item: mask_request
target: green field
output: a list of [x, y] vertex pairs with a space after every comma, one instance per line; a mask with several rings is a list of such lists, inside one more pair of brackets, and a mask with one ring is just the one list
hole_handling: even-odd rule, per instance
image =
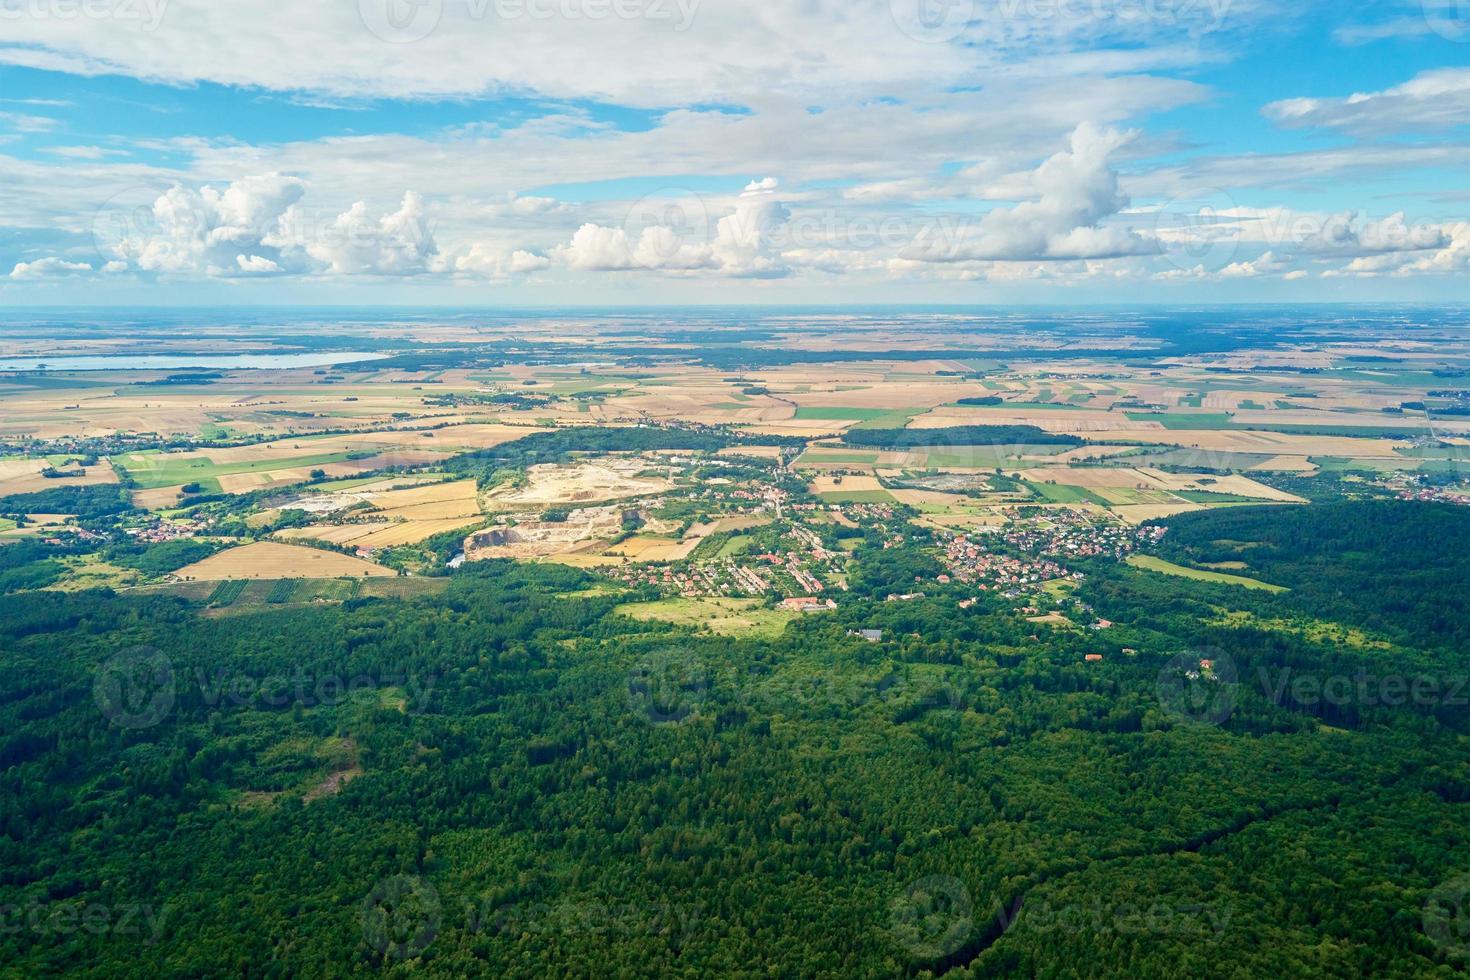
[[1128, 558], [1128, 564], [1138, 568], [1175, 576], [1278, 593], [1290, 591], [1284, 587], [1241, 576], [1181, 566], [1153, 556], [1133, 555]]
[[748, 535], [735, 535], [725, 541], [714, 557], [719, 558], [731, 558], [747, 553], [754, 539]]
[[803, 421], [870, 421], [894, 414], [891, 409], [803, 406], [797, 408], [793, 419]]
[[210, 492], [220, 492], [218, 477], [243, 473], [264, 472], [306, 466], [317, 466], [348, 461], [355, 454], [346, 452], [288, 457], [217, 465], [206, 457], [184, 457], [177, 454], [149, 452], [141, 452], [114, 457], [114, 463], [122, 468], [140, 489], [148, 489], [198, 483]]
[[821, 499], [829, 503], [875, 503], [882, 504], [894, 502], [894, 498], [884, 490], [860, 490], [856, 491], [830, 491], [817, 494]]
[[1132, 421], [1155, 422], [1170, 430], [1220, 430], [1234, 427], [1231, 416], [1226, 413], [1212, 413], [1206, 412], [1186, 413], [1132, 412], [1126, 412], [1126, 416]]
[[869, 464], [876, 463], [878, 456], [878, 452], [842, 452], [808, 451], [794, 464], [799, 466], [804, 463], [815, 465], [831, 463], [836, 464]]
[[1075, 503], [1093, 503], [1106, 506], [1108, 502], [1086, 488], [1062, 484], [1040, 483], [1025, 483], [1040, 498], [1050, 503], [1070, 504]]

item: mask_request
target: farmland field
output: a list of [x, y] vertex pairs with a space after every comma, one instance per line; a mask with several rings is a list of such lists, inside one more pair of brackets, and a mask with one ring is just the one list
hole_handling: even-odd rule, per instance
[[[157, 370], [0, 377], [0, 602], [6, 602], [0, 767], [20, 794], [15, 887], [0, 886], [0, 910], [38, 899], [174, 906], [156, 946], [78, 932], [61, 945], [0, 927], [0, 957], [28, 976], [56, 972], [74, 944], [100, 974], [202, 972], [262, 949], [264, 972], [313, 976], [322, 961], [425, 975], [732, 972], [862, 976], [1165, 975], [1185, 964], [1232, 963], [1241, 975], [1431, 975], [1451, 967], [1418, 924], [1433, 884], [1469, 860], [1446, 828], [1459, 828], [1461, 711], [1296, 701], [1323, 677], [1386, 673], [1435, 678], [1459, 661], [1470, 488], [1470, 341], [1412, 310], [1394, 316], [1418, 324], [1385, 353], [1382, 326], [1295, 308], [1214, 314], [781, 313], [550, 314], [443, 310], [421, 319], [299, 325], [269, 343], [302, 347], [341, 331], [386, 355], [370, 364], [224, 371], [186, 383]], [[1233, 926], [1205, 943], [1184, 935], [984, 928], [999, 908], [1096, 910], [1098, 894], [1157, 909], [1227, 904]], [[368, 896], [399, 886], [438, 902], [440, 927], [421, 957], [380, 955]], [[676, 951], [663, 927], [586, 930], [531, 918], [542, 908], [605, 922], [611, 908], [701, 909]], [[971, 947], [949, 960], [909, 952], [929, 902], [971, 912]], [[179, 686], [162, 719], [132, 728], [106, 715], [117, 656], [123, 695], [172, 673]], [[1258, 861], [1261, 854], [1337, 854], [1326, 878]], [[371, 688], [337, 700], [298, 678]], [[1196, 716], [1227, 679], [1222, 722]], [[194, 338], [203, 349], [247, 344], [217, 332]], [[1421, 434], [1417, 403], [1437, 406], [1433, 434]], [[77, 323], [72, 345], [97, 345], [95, 330]], [[798, 945], [778, 925], [812, 919]]]
[[195, 564], [179, 569], [174, 575], [183, 580], [277, 579], [282, 578], [325, 578], [345, 576], [391, 576], [396, 574], [392, 570], [352, 557], [335, 552], [268, 542], [258, 542], [221, 552]]

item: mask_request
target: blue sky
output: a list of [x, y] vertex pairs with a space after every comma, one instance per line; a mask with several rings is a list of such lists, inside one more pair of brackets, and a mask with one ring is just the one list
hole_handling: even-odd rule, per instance
[[757, 4], [727, 0], [384, 0], [226, 5], [203, 0], [0, 0], [0, 304], [377, 303], [1000, 302], [1470, 300], [1470, 8], [1459, 0], [1285, 5], [1257, 0], [826, 0]]

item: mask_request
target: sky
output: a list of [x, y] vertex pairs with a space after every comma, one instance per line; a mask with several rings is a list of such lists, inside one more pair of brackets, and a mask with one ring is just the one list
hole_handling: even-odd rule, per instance
[[1470, 293], [1470, 0], [1343, 2], [1252, 0], [155, 0], [0, 0], [0, 305], [917, 303], [1465, 302]]

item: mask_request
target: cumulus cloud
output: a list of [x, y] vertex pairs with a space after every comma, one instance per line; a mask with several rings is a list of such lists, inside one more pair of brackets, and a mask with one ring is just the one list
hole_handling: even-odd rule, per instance
[[1011, 207], [992, 210], [974, 222], [929, 230], [904, 252], [904, 257], [924, 262], [1029, 261], [1100, 259], [1156, 253], [1158, 244], [1130, 229], [1102, 225], [1129, 204], [1109, 161], [1113, 154], [1136, 137], [1137, 133], [1116, 131], [1084, 122], [1071, 133], [1069, 149], [1053, 155], [1032, 172], [1019, 176], [1012, 184], [1037, 198]]
[[630, 236], [627, 230], [586, 223], [575, 232], [570, 242], [553, 250], [553, 254], [569, 268], [578, 271], [689, 270], [710, 267], [708, 246], [697, 241], [686, 240], [684, 230], [670, 225], [653, 225], [643, 228], [636, 237]]
[[781, 254], [784, 227], [791, 213], [776, 195], [778, 180], [769, 177], [749, 183], [733, 204], [731, 211], [710, 225], [710, 205], [696, 197], [643, 199], [629, 216], [629, 227], [612, 228], [589, 222], [582, 225], [569, 242], [553, 250], [554, 257], [575, 271], [616, 271], [649, 270], [678, 273], [704, 269], [732, 278], [781, 278], [791, 273]]
[[548, 257], [523, 249], [506, 249], [486, 243], [477, 242], [468, 249], [457, 255], [446, 257], [436, 265], [436, 270], [461, 275], [488, 278], [504, 278], [512, 275], [533, 273], [549, 268], [552, 263]]
[[1241, 278], [1252, 278], [1286, 273], [1290, 271], [1289, 262], [1268, 250], [1252, 261], [1234, 262], [1221, 269], [1219, 275], [1224, 279]]
[[718, 220], [711, 252], [715, 263], [725, 274], [738, 278], [780, 278], [789, 275], [790, 271], [779, 250], [783, 229], [790, 216], [789, 210], [775, 195], [779, 182], [770, 177], [749, 183], [736, 203], [735, 212]]
[[422, 197], [417, 192], [407, 191], [397, 212], [373, 218], [364, 202], [357, 202], [347, 211], [321, 224], [316, 216], [295, 204], [282, 213], [275, 229], [261, 241], [263, 245], [276, 248], [291, 262], [302, 254], [308, 258], [313, 269], [339, 275], [378, 275], [397, 276], [416, 275], [429, 271], [429, 264], [438, 250], [428, 224]]
[[1322, 275], [1329, 278], [1364, 278], [1430, 276], [1447, 276], [1462, 277], [1470, 274], [1470, 222], [1463, 221], [1445, 225], [1442, 229], [1448, 240], [1445, 247], [1431, 251], [1407, 252], [1389, 252], [1359, 256], [1343, 266], [1326, 271]]
[[18, 262], [9, 274], [9, 278], [17, 280], [39, 280], [73, 276], [93, 273], [93, 268], [85, 263], [66, 260], [59, 257], [47, 257], [31, 262]]
[[173, 186], [145, 208], [118, 208], [117, 232], [108, 245], [116, 261], [142, 272], [170, 275], [201, 275], [215, 277], [302, 274], [405, 276], [428, 272], [438, 253], [421, 195], [406, 191], [398, 210], [374, 218], [363, 201], [340, 213], [307, 209], [301, 202], [308, 186], [302, 179], [278, 174], [247, 176], [222, 188]]

